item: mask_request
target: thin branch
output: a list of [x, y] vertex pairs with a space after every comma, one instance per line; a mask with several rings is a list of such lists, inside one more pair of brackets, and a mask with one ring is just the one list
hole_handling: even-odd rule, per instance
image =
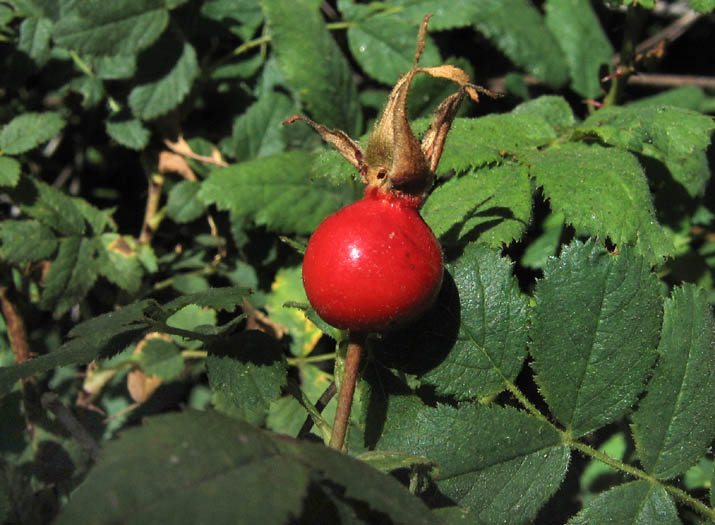
[[630, 84], [663, 87], [672, 87], [695, 86], [707, 89], [715, 89], [715, 77], [711, 77], [691, 75], [655, 74], [638, 73], [629, 77], [628, 83]]
[[157, 226], [156, 221], [156, 217], [161, 193], [164, 182], [164, 177], [158, 173], [150, 176], [148, 187], [148, 192], [143, 223], [138, 241], [141, 244], [150, 244], [154, 232]]
[[329, 446], [338, 450], [343, 450], [356, 386], [365, 339], [365, 334], [353, 332], [350, 332], [344, 368], [344, 373], [341, 384], [336, 412]]
[[[635, 51], [636, 55], [646, 54], [649, 50], [656, 48], [662, 41], [672, 42], [684, 34], [690, 26], [702, 16], [702, 14], [694, 11], [689, 11], [668, 26], [651, 37], [643, 41], [636, 46]], [[614, 64], [621, 64], [621, 54], [615, 54], [610, 61]]]

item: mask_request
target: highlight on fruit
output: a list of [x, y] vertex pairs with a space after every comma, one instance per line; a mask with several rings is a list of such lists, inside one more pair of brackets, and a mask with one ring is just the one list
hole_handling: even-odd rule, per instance
[[[431, 15], [426, 15], [422, 21], [412, 68], [398, 80], [368, 140], [366, 151], [343, 131], [330, 129], [301, 115], [292, 116], [284, 124], [300, 120], [309, 124], [350, 163], [357, 169], [366, 185], [364, 198], [327, 217], [317, 228], [308, 243], [303, 264], [303, 282], [309, 302], [323, 320], [338, 328], [363, 332], [384, 332], [417, 318], [434, 303], [442, 283], [443, 260], [439, 242], [417, 211], [434, 183], [436, 170], [451, 126], [461, 102], [467, 96], [478, 103], [480, 92], [490, 94], [487, 90], [471, 83], [468, 75], [462, 69], [449, 65], [421, 68], [418, 63], [424, 47], [427, 25]], [[420, 141], [414, 136], [408, 120], [407, 101], [412, 79], [419, 73], [454, 81], [460, 88], [438, 106], [428, 129]]]

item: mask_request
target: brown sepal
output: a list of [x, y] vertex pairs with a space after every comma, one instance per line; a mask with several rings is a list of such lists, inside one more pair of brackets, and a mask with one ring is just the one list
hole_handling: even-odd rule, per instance
[[[331, 130], [304, 117], [297, 115], [286, 120], [284, 125], [301, 119], [312, 126], [324, 140], [335, 147], [341, 155], [360, 171], [367, 185], [366, 191], [376, 190], [419, 203], [423, 200], [432, 185], [448, 132], [465, 95], [478, 103], [480, 93], [495, 96], [485, 89], [470, 83], [469, 75], [459, 68], [449, 65], [424, 68], [417, 67], [424, 47], [428, 22], [432, 15], [426, 15], [423, 20], [419, 32], [413, 67], [398, 80], [370, 137], [365, 151], [345, 133], [339, 130]], [[438, 78], [442, 78], [458, 83], [460, 90], [443, 101], [436, 110], [430, 127], [420, 143], [414, 135], [409, 124], [407, 108], [408, 93], [413, 79], [419, 72]]]

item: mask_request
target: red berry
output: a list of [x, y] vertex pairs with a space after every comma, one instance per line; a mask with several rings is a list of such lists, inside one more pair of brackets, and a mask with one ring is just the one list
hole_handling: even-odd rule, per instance
[[329, 216], [320, 224], [308, 243], [303, 264], [303, 281], [309, 301], [323, 320], [337, 328], [367, 332], [382, 332], [419, 316], [433, 303], [440, 289], [443, 271], [442, 250], [433, 233], [423, 220], [412, 202], [373, 193]]

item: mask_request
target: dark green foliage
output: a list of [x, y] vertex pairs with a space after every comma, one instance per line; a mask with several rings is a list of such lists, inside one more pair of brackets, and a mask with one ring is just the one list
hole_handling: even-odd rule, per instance
[[[715, 369], [715, 210], [712, 185], [714, 92], [689, 84], [693, 77], [711, 77], [713, 0], [678, 2], [649, 0], [388, 0], [383, 2], [300, 0], [11, 0], [0, 2], [0, 370], [0, 523], [536, 523], [702, 523], [714, 521]], [[345, 455], [325, 447], [337, 406], [329, 385], [342, 377], [347, 334], [326, 324], [306, 302], [300, 264], [310, 235], [325, 217], [362, 196], [360, 174], [303, 122], [283, 123], [296, 113], [348, 134], [363, 146], [392, 86], [413, 64], [417, 33], [426, 14], [431, 14], [420, 67], [452, 65], [487, 87], [457, 110], [421, 214], [444, 248], [445, 272], [438, 300], [422, 318], [385, 334], [369, 336], [351, 415]], [[459, 88], [452, 82], [418, 73], [410, 90], [407, 110], [417, 137], [427, 130], [436, 107]], [[705, 15], [667, 46], [664, 57], [636, 46], [677, 20], [669, 15], [686, 5]], [[659, 87], [655, 71], [680, 84], [675, 90]]]

